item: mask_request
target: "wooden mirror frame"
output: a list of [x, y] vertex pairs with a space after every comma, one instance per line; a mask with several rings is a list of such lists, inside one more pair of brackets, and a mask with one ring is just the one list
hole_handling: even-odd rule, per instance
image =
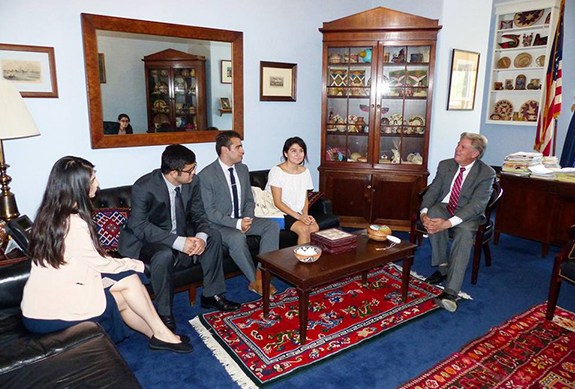
[[232, 104], [233, 116], [232, 129], [237, 132], [243, 137], [243, 32], [189, 26], [89, 14], [81, 13], [83, 38], [90, 125], [92, 149], [158, 145], [180, 143], [191, 143], [214, 142], [218, 131], [186, 131], [121, 135], [108, 135], [104, 136], [102, 104], [98, 60], [98, 51], [96, 31], [102, 30], [203, 40], [226, 42], [231, 43], [233, 68], [232, 91], [233, 100]]

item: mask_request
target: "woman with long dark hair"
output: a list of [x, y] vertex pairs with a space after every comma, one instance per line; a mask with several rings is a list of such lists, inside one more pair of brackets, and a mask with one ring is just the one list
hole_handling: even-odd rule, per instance
[[284, 162], [272, 168], [269, 173], [266, 190], [272, 194], [275, 206], [285, 214], [285, 229], [295, 232], [298, 236], [298, 244], [310, 243], [310, 234], [319, 230], [319, 226], [313, 217], [307, 213], [309, 206], [307, 192], [313, 189], [313, 184], [309, 170], [304, 166], [307, 156], [307, 147], [304, 141], [299, 137], [293, 137], [286, 140], [283, 147], [282, 155]]
[[100, 323], [115, 342], [123, 340], [129, 334], [123, 322], [150, 338], [149, 348], [185, 353], [193, 351], [193, 347], [170, 331], [160, 319], [145, 288], [137, 275], [144, 272], [144, 265], [141, 261], [129, 258], [113, 258], [106, 255], [99, 243], [91, 217], [91, 205], [90, 198], [95, 196], [98, 186], [93, 164], [82, 158], [67, 156], [57, 161], [51, 171], [39, 211], [32, 231], [29, 250], [32, 261], [30, 277], [25, 286], [21, 305], [24, 325], [32, 332], [43, 333], [61, 330], [84, 321], [94, 321]]

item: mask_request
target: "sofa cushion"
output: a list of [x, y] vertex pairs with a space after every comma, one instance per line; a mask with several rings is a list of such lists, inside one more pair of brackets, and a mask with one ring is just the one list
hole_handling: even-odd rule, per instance
[[121, 228], [127, 221], [130, 215], [130, 208], [109, 208], [105, 209], [96, 209], [93, 213], [93, 218], [100, 243], [103, 249], [109, 252], [116, 252], [118, 249], [118, 241]]

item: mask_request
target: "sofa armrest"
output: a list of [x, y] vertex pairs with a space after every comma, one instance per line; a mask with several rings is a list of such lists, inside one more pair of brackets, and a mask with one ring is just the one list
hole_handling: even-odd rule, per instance
[[0, 309], [19, 307], [22, 299], [23, 289], [30, 275], [31, 261], [30, 259], [24, 261], [18, 262], [8, 266], [0, 267]]
[[312, 205], [309, 210], [309, 214], [313, 216], [315, 215], [319, 215], [323, 214], [325, 215], [329, 215], [333, 214], [332, 209], [332, 204], [330, 200], [322, 197], [315, 201]]

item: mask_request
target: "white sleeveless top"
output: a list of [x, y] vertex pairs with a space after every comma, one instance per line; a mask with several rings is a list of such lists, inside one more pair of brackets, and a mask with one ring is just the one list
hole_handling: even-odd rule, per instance
[[296, 212], [302, 212], [305, 205], [305, 201], [307, 196], [307, 191], [313, 189], [313, 184], [310, 172], [306, 167], [302, 173], [296, 174], [287, 173], [277, 166], [273, 166], [270, 170], [266, 187], [266, 191], [271, 193], [271, 186], [277, 187], [282, 189], [281, 201]]

